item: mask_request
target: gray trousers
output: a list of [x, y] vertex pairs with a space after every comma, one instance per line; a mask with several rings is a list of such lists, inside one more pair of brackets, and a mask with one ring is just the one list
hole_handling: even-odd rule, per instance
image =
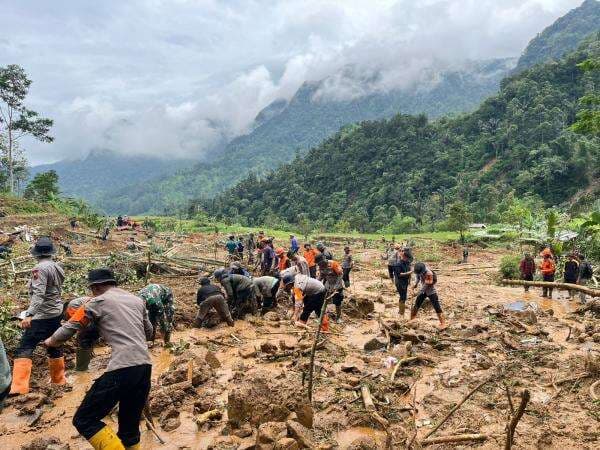
[[225, 299], [222, 295], [217, 294], [210, 297], [200, 303], [198, 312], [196, 318], [196, 324], [200, 326], [210, 310], [214, 308], [222, 321], [229, 323], [233, 322], [227, 303]]

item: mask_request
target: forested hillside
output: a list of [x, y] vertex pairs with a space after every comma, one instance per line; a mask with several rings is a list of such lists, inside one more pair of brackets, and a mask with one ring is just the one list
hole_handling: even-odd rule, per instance
[[600, 2], [596, 0], [585, 0], [579, 7], [572, 10], [567, 14], [557, 20], [550, 26], [545, 29], [529, 43], [518, 62], [515, 72], [519, 72], [540, 63], [553, 59], [558, 59], [567, 53], [576, 49], [584, 38], [594, 32], [600, 30]]
[[[296, 153], [305, 154], [308, 149], [339, 130], [342, 126], [362, 120], [392, 117], [396, 113], [424, 113], [434, 118], [447, 113], [469, 111], [478, 106], [483, 99], [497, 91], [500, 81], [515, 64], [511, 58], [484, 62], [473, 63], [463, 70], [429, 74], [420, 85], [404, 90], [379, 91], [349, 100], [338, 100], [317, 97], [318, 92], [328, 80], [317, 83], [305, 83], [288, 103], [279, 99], [258, 115], [256, 121], [257, 127], [249, 134], [235, 139], [210, 163], [198, 163], [193, 167], [165, 177], [111, 190], [97, 201], [98, 206], [109, 212], [126, 211], [133, 213], [149, 212], [162, 213], [172, 211], [173, 205], [184, 205], [189, 199], [200, 196], [210, 197], [233, 185], [252, 171], [262, 174], [292, 160]], [[352, 70], [343, 76], [353, 77]], [[359, 83], [355, 78], [347, 82]]]
[[600, 42], [596, 36], [561, 60], [535, 67], [503, 81], [500, 93], [486, 100], [475, 112], [458, 117], [429, 121], [426, 116], [399, 115], [389, 120], [369, 121], [347, 127], [309, 152], [305, 158], [297, 158], [291, 163], [264, 177], [251, 176], [205, 205], [209, 213], [250, 224], [312, 221], [334, 227], [377, 231], [389, 223], [411, 217], [419, 224], [443, 219], [446, 205], [457, 199], [467, 203], [477, 220], [494, 222], [516, 196], [535, 196], [547, 206], [563, 203], [600, 177], [600, 147], [598, 139], [581, 136], [567, 129], [575, 120], [580, 97], [600, 83], [598, 71], [584, 72], [576, 65], [586, 59], [600, 57]]
[[30, 174], [31, 178], [39, 173], [51, 170], [55, 171], [59, 177], [60, 190], [65, 195], [81, 198], [98, 206], [101, 197], [107, 192], [137, 182], [142, 183], [151, 178], [172, 173], [177, 170], [195, 163], [195, 161], [177, 159], [171, 160], [141, 155], [122, 155], [106, 150], [95, 150], [81, 160], [66, 160], [55, 163], [31, 167]]

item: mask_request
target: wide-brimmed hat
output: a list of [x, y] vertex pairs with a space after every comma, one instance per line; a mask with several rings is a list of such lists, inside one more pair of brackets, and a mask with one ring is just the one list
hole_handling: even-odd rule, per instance
[[52, 241], [49, 237], [40, 237], [36, 242], [34, 246], [30, 252], [33, 256], [49, 256], [53, 255], [56, 251]]
[[114, 273], [111, 269], [107, 268], [101, 268], [97, 269], [93, 269], [88, 272], [88, 285], [105, 284], [117, 284], [117, 282]]

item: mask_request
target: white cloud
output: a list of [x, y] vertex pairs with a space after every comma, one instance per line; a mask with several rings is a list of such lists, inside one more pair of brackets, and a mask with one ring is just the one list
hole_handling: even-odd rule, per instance
[[346, 98], [361, 94], [365, 86], [350, 82], [352, 78], [340, 76], [342, 69], [352, 70], [353, 76], [367, 78], [379, 71], [378, 77], [371, 80], [371, 88], [384, 89], [409, 86], [426, 68], [455, 66], [470, 60], [518, 55], [531, 38], [567, 10], [577, 6], [581, 0], [280, 0], [107, 0], [100, 2], [25, 0], [3, 4], [0, 25], [4, 35], [0, 39], [0, 64], [20, 63], [33, 79], [29, 105], [55, 120], [54, 144], [24, 143], [33, 163], [82, 156], [95, 146], [119, 151], [174, 156], [197, 156], [212, 149], [216, 144], [247, 131], [257, 113], [276, 98], [290, 98], [303, 82], [329, 78], [322, 95]]

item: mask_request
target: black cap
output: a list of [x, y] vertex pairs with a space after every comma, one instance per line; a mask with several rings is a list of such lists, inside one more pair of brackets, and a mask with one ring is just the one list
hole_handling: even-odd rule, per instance
[[201, 278], [200, 278], [199, 282], [202, 286], [210, 284], [210, 279], [207, 277], [203, 277]]
[[315, 261], [318, 264], [324, 263], [327, 263], [327, 260], [325, 256], [321, 253], [317, 255], [316, 254]]
[[32, 255], [37, 257], [42, 256], [50, 256], [56, 252], [55, 248], [52, 241], [49, 237], [40, 237], [36, 242], [34, 246], [30, 252]]
[[114, 273], [111, 269], [107, 268], [101, 268], [97, 269], [93, 269], [89, 271], [88, 276], [88, 285], [103, 284], [112, 284], [116, 285], [117, 283]]

